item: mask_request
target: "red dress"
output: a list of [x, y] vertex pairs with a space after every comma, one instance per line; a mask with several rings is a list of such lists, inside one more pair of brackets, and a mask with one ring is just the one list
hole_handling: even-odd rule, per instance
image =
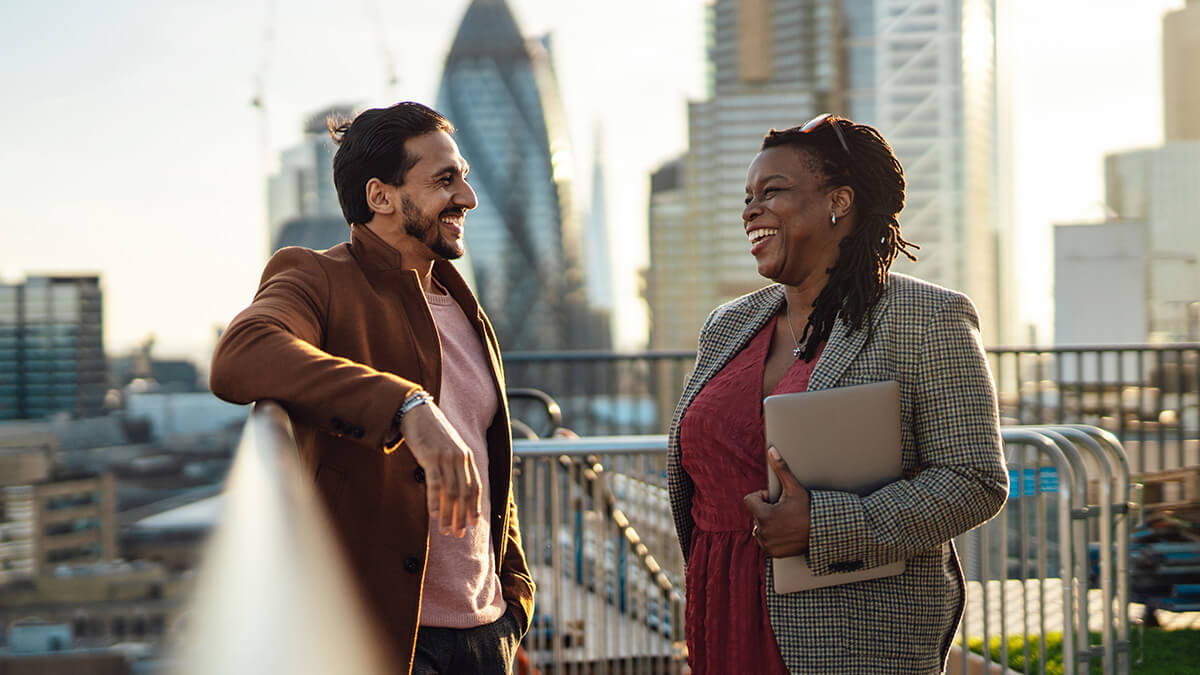
[[[765, 594], [765, 555], [751, 535], [753, 521], [743, 502], [744, 495], [767, 487], [765, 436], [761, 400], [764, 369], [776, 323], [773, 317], [740, 353], [735, 356], [695, 397], [681, 423], [681, 462], [694, 484], [692, 503], [693, 530], [686, 579], [686, 635], [692, 672], [696, 675], [738, 673], [787, 674], [767, 614]], [[810, 362], [795, 360], [772, 393], [805, 392], [817, 358]]]

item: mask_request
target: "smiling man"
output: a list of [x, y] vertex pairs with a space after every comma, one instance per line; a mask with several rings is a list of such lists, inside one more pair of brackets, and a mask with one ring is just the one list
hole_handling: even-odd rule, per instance
[[211, 391], [225, 400], [242, 403], [265, 399], [279, 401], [290, 414], [301, 456], [327, 507], [370, 609], [387, 634], [396, 667], [412, 673], [509, 673], [517, 645], [532, 616], [534, 586], [523, 553], [511, 485], [511, 436], [498, 347], [490, 322], [449, 260], [463, 256], [465, 213], [476, 206], [476, 195], [466, 180], [469, 168], [452, 137], [453, 127], [443, 116], [422, 104], [407, 102], [363, 112], [352, 121], [330, 120], [330, 131], [339, 147], [333, 161], [334, 183], [351, 232], [351, 242], [323, 251], [285, 247], [269, 260], [253, 302], [233, 320], [218, 344], [211, 370]]

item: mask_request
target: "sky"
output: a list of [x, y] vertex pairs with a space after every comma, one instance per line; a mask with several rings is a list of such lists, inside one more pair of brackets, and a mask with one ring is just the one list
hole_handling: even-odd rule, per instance
[[[297, 143], [305, 116], [334, 102], [369, 108], [407, 99], [435, 104], [444, 59], [468, 1], [357, 0], [338, 5], [314, 0], [52, 0], [35, 3], [1, 0], [5, 19], [0, 24], [0, 127], [8, 133], [0, 148], [0, 278], [13, 281], [23, 274], [93, 272], [103, 275], [106, 350], [119, 355], [154, 334], [157, 354], [208, 360], [217, 330], [250, 301], [267, 254], [265, 184], [281, 150]], [[999, 43], [1010, 59], [1011, 151], [1021, 322], [1039, 325], [1043, 337], [1050, 318], [1050, 224], [1102, 218], [1104, 153], [1161, 143], [1161, 15], [1184, 0], [998, 0], [1008, 16]], [[645, 330], [644, 306], [636, 297], [636, 270], [645, 264], [648, 173], [687, 149], [686, 103], [704, 96], [703, 0], [509, 0], [526, 35], [551, 34], [557, 75], [576, 152], [578, 203], [589, 204], [592, 140], [602, 126], [620, 347], [637, 348]], [[264, 107], [249, 104], [258, 93]]]

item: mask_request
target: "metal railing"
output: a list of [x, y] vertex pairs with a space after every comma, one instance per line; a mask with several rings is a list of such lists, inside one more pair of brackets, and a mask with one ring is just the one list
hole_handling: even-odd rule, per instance
[[664, 475], [665, 436], [619, 436], [515, 441], [514, 493], [521, 513], [523, 540], [539, 591], [534, 623], [523, 644], [533, 664], [544, 673], [681, 673], [684, 667], [682, 561], [669, 512]]
[[[1138, 474], [1200, 464], [1200, 343], [1159, 345], [1052, 347], [1027, 346], [987, 348], [989, 360], [997, 386], [1003, 424], [1088, 424], [1114, 433], [1129, 453], [1131, 470]], [[584, 352], [509, 353], [503, 356], [509, 387], [534, 387], [550, 393], [561, 404], [565, 424], [582, 435], [639, 434], [665, 433], [684, 382], [696, 358], [693, 351], [650, 351], [624, 353]]]
[[[685, 666], [683, 577], [664, 480], [665, 435], [516, 440], [513, 491], [519, 501], [526, 554], [538, 585], [537, 609], [523, 647], [540, 673], [683, 673]], [[958, 540], [969, 589], [958, 643], [1000, 638], [1001, 663], [1007, 658], [1007, 636], [1022, 634], [1028, 671], [1034, 645], [1045, 655], [1045, 635], [1062, 631], [1064, 672], [1079, 673], [1098, 662], [1106, 673], [1127, 673], [1129, 664], [1128, 581], [1129, 531], [1132, 504], [1127, 463], [1116, 435], [1091, 426], [1004, 427], [1003, 431], [1014, 491], [999, 517]], [[302, 475], [286, 416], [275, 404], [259, 403], [248, 420], [226, 490], [226, 505], [201, 571], [177, 663], [179, 673], [304, 672], [390, 672], [379, 647], [377, 628], [368, 620], [311, 481]], [[966, 672], [966, 650], [952, 658]], [[1100, 638], [1090, 639], [1089, 618]]]
[[[1129, 614], [1129, 562], [1130, 526], [1137, 497], [1122, 446], [1112, 433], [1084, 425], [1002, 427], [1010, 478], [1009, 500], [994, 520], [958, 538], [958, 550], [968, 578], [968, 602], [957, 641], [965, 645], [977, 638], [983, 646], [998, 642], [998, 662], [1008, 663], [1008, 637], [1021, 635], [1023, 672], [1046, 673], [1047, 632], [1062, 632], [1063, 673], [1088, 673], [1095, 662], [1104, 673], [1128, 673], [1130, 665]], [[1092, 642], [1091, 631], [1098, 633], [1098, 642]]]
[[380, 649], [378, 629], [368, 620], [351, 573], [340, 552], [331, 525], [311, 480], [304, 477], [288, 417], [276, 403], [258, 402], [249, 415], [226, 483], [222, 515], [209, 541], [184, 624], [180, 629], [173, 671], [181, 675], [289, 673], [300, 674], [350, 673], [371, 675], [395, 672]]

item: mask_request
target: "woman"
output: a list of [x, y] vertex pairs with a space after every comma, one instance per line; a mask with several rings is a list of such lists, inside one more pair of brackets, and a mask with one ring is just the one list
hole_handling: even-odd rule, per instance
[[[743, 223], [759, 273], [775, 284], [716, 308], [701, 330], [696, 364], [678, 405], [670, 433], [668, 472], [673, 514], [687, 566], [687, 638], [693, 673], [940, 673], [962, 612], [965, 584], [951, 539], [994, 516], [1008, 493], [993, 386], [980, 340], [976, 310], [965, 296], [888, 270], [899, 252], [915, 260], [895, 218], [904, 205], [904, 173], [887, 142], [873, 128], [824, 114], [804, 126], [768, 133], [749, 168]], [[765, 395], [894, 380], [900, 384], [903, 477], [865, 497], [836, 491], [805, 490], [773, 452], [768, 460], [786, 488], [778, 503], [766, 503], [767, 465], [761, 402]], [[896, 576], [787, 594], [774, 593], [770, 558], [806, 554], [814, 575], [906, 559], [905, 573]]]

